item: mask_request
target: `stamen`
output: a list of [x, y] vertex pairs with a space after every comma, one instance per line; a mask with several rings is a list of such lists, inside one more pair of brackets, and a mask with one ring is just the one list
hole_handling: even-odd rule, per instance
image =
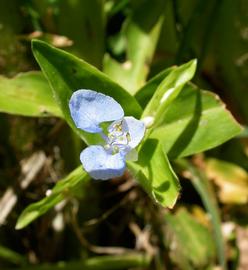
[[131, 137], [129, 132], [127, 132], [126, 135], [127, 141], [130, 142], [131, 142]]
[[123, 131], [123, 122], [122, 120], [117, 123], [113, 124], [108, 130], [109, 130], [109, 132], [106, 137], [106, 140], [105, 140], [107, 144], [106, 148], [112, 152], [112, 154], [115, 154], [125, 150], [131, 140], [131, 137], [129, 132], [127, 132]]

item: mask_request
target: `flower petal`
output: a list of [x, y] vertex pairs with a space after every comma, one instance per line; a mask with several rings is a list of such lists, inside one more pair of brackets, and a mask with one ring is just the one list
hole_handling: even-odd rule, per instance
[[107, 152], [102, 146], [98, 145], [93, 145], [88, 147], [81, 152], [80, 159], [82, 163], [85, 170], [89, 173], [92, 178], [97, 179], [105, 180], [123, 175], [125, 168], [125, 158], [119, 153], [112, 155], [113, 154]]
[[124, 116], [123, 110], [120, 104], [111, 97], [95, 91], [85, 89], [81, 89], [74, 92], [71, 97], [69, 104], [71, 115], [77, 127], [85, 131], [92, 133], [100, 133], [103, 129], [98, 125], [103, 122], [112, 121], [120, 119]]
[[[130, 140], [129, 145], [131, 148], [135, 148], [140, 142], [144, 136], [145, 132], [145, 126], [143, 122], [133, 117], [129, 116], [130, 117], [124, 117], [124, 124], [123, 122], [124, 129], [127, 129], [130, 135]], [[126, 125], [127, 127], [124, 126]]]

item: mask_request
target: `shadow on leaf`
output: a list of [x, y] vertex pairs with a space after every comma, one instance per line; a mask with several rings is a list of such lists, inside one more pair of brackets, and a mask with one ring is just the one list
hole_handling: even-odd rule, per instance
[[202, 103], [200, 91], [196, 91], [195, 104], [194, 112], [193, 115], [191, 119], [185, 128], [175, 142], [171, 148], [168, 153], [168, 156], [171, 158], [180, 156], [180, 155], [189, 144], [191, 141], [194, 135], [197, 130], [200, 120], [202, 108]]

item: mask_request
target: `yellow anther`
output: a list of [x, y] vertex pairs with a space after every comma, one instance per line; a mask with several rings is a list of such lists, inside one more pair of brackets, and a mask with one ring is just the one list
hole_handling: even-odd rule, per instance
[[131, 141], [131, 137], [129, 132], [127, 132], [126, 135], [127, 141], [130, 142]]

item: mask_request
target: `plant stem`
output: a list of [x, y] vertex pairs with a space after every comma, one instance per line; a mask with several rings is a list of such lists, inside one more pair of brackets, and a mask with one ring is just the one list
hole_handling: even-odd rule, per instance
[[206, 177], [205, 174], [190, 162], [185, 159], [181, 159], [176, 162], [176, 164], [188, 173], [194, 187], [199, 194], [204, 205], [211, 217], [211, 221], [213, 226], [213, 230], [215, 237], [215, 241], [217, 252], [218, 259], [221, 266], [223, 270], [227, 270], [226, 262], [225, 249], [225, 245], [221, 229], [221, 220], [217, 203], [216, 198], [209, 181]]
[[[151, 257], [147, 255], [142, 253], [135, 252], [133, 253], [120, 255], [110, 256], [99, 256], [80, 261], [65, 263], [67, 262], [62, 262], [55, 264], [51, 264], [37, 265], [27, 266], [24, 268], [19, 268], [19, 270], [76, 270], [114, 270], [130, 268], [136, 267], [140, 267], [143, 269], [149, 266], [151, 261]], [[9, 269], [4, 269], [7, 270]]]

